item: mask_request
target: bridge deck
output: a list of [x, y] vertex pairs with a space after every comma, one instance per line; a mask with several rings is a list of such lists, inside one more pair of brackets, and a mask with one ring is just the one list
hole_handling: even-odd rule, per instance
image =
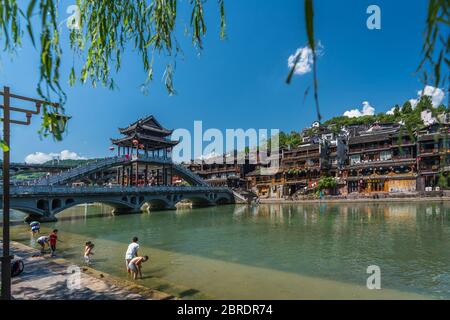
[[[9, 190], [12, 197], [27, 197], [35, 195], [59, 196], [64, 195], [76, 195], [103, 194], [154, 194], [177, 193], [196, 193], [203, 192], [207, 193], [214, 192], [231, 192], [230, 189], [222, 187], [200, 186], [152, 186], [130, 187], [122, 186], [100, 187], [95, 186], [79, 187], [53, 186], [14, 186]], [[0, 192], [2, 192], [2, 188], [0, 188]]]

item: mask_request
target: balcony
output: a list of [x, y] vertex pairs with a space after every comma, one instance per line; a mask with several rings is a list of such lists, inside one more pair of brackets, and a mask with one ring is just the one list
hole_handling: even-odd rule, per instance
[[439, 171], [440, 166], [438, 165], [420, 165], [419, 168], [420, 171], [425, 172], [435, 172]]
[[316, 153], [302, 154], [285, 154], [284, 157], [285, 160], [290, 160], [303, 159], [312, 158], [316, 158], [320, 157], [320, 153], [318, 152], [314, 152]]

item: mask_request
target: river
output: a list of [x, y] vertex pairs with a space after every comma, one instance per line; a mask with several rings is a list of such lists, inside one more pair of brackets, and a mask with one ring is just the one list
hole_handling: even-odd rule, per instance
[[[101, 206], [79, 206], [60, 213], [58, 222], [43, 224], [43, 232], [58, 227], [60, 234], [59, 255], [82, 265], [83, 243], [88, 240], [95, 243], [93, 268], [126, 278], [124, 253], [132, 237], [139, 236], [140, 253], [149, 255], [151, 260], [143, 265], [144, 278], [138, 283], [187, 299], [379, 299], [450, 298], [450, 203], [413, 202], [415, 203], [319, 204], [263, 204], [256, 206], [233, 205], [117, 216], [108, 215], [110, 208]], [[366, 286], [368, 266], [379, 266], [381, 273], [381, 290], [369, 290]], [[12, 239], [36, 247], [26, 225], [19, 224], [12, 227]]]

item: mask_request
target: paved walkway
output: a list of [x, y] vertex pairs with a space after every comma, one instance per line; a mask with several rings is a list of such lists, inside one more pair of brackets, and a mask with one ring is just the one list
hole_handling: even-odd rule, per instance
[[79, 278], [67, 268], [71, 265], [67, 260], [49, 258], [47, 254], [45, 257], [40, 256], [37, 250], [16, 242], [12, 242], [11, 249], [16, 258], [20, 258], [24, 261], [25, 269], [22, 274], [12, 279], [12, 294], [15, 299], [22, 299], [65, 300], [127, 300], [131, 299], [135, 300], [168, 299], [173, 298], [166, 294], [137, 285], [130, 281], [120, 279], [110, 275], [85, 267], [81, 267], [81, 272]]

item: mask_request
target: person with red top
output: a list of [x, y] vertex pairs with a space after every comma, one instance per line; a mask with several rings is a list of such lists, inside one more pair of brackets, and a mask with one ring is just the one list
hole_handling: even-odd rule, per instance
[[[53, 257], [55, 256], [56, 248], [56, 243], [58, 240], [58, 235], [57, 237], [58, 231], [57, 229], [54, 229], [52, 233], [50, 234], [48, 238], [49, 238], [49, 242], [51, 250], [51, 257]], [[61, 241], [60, 239], [59, 241]]]

